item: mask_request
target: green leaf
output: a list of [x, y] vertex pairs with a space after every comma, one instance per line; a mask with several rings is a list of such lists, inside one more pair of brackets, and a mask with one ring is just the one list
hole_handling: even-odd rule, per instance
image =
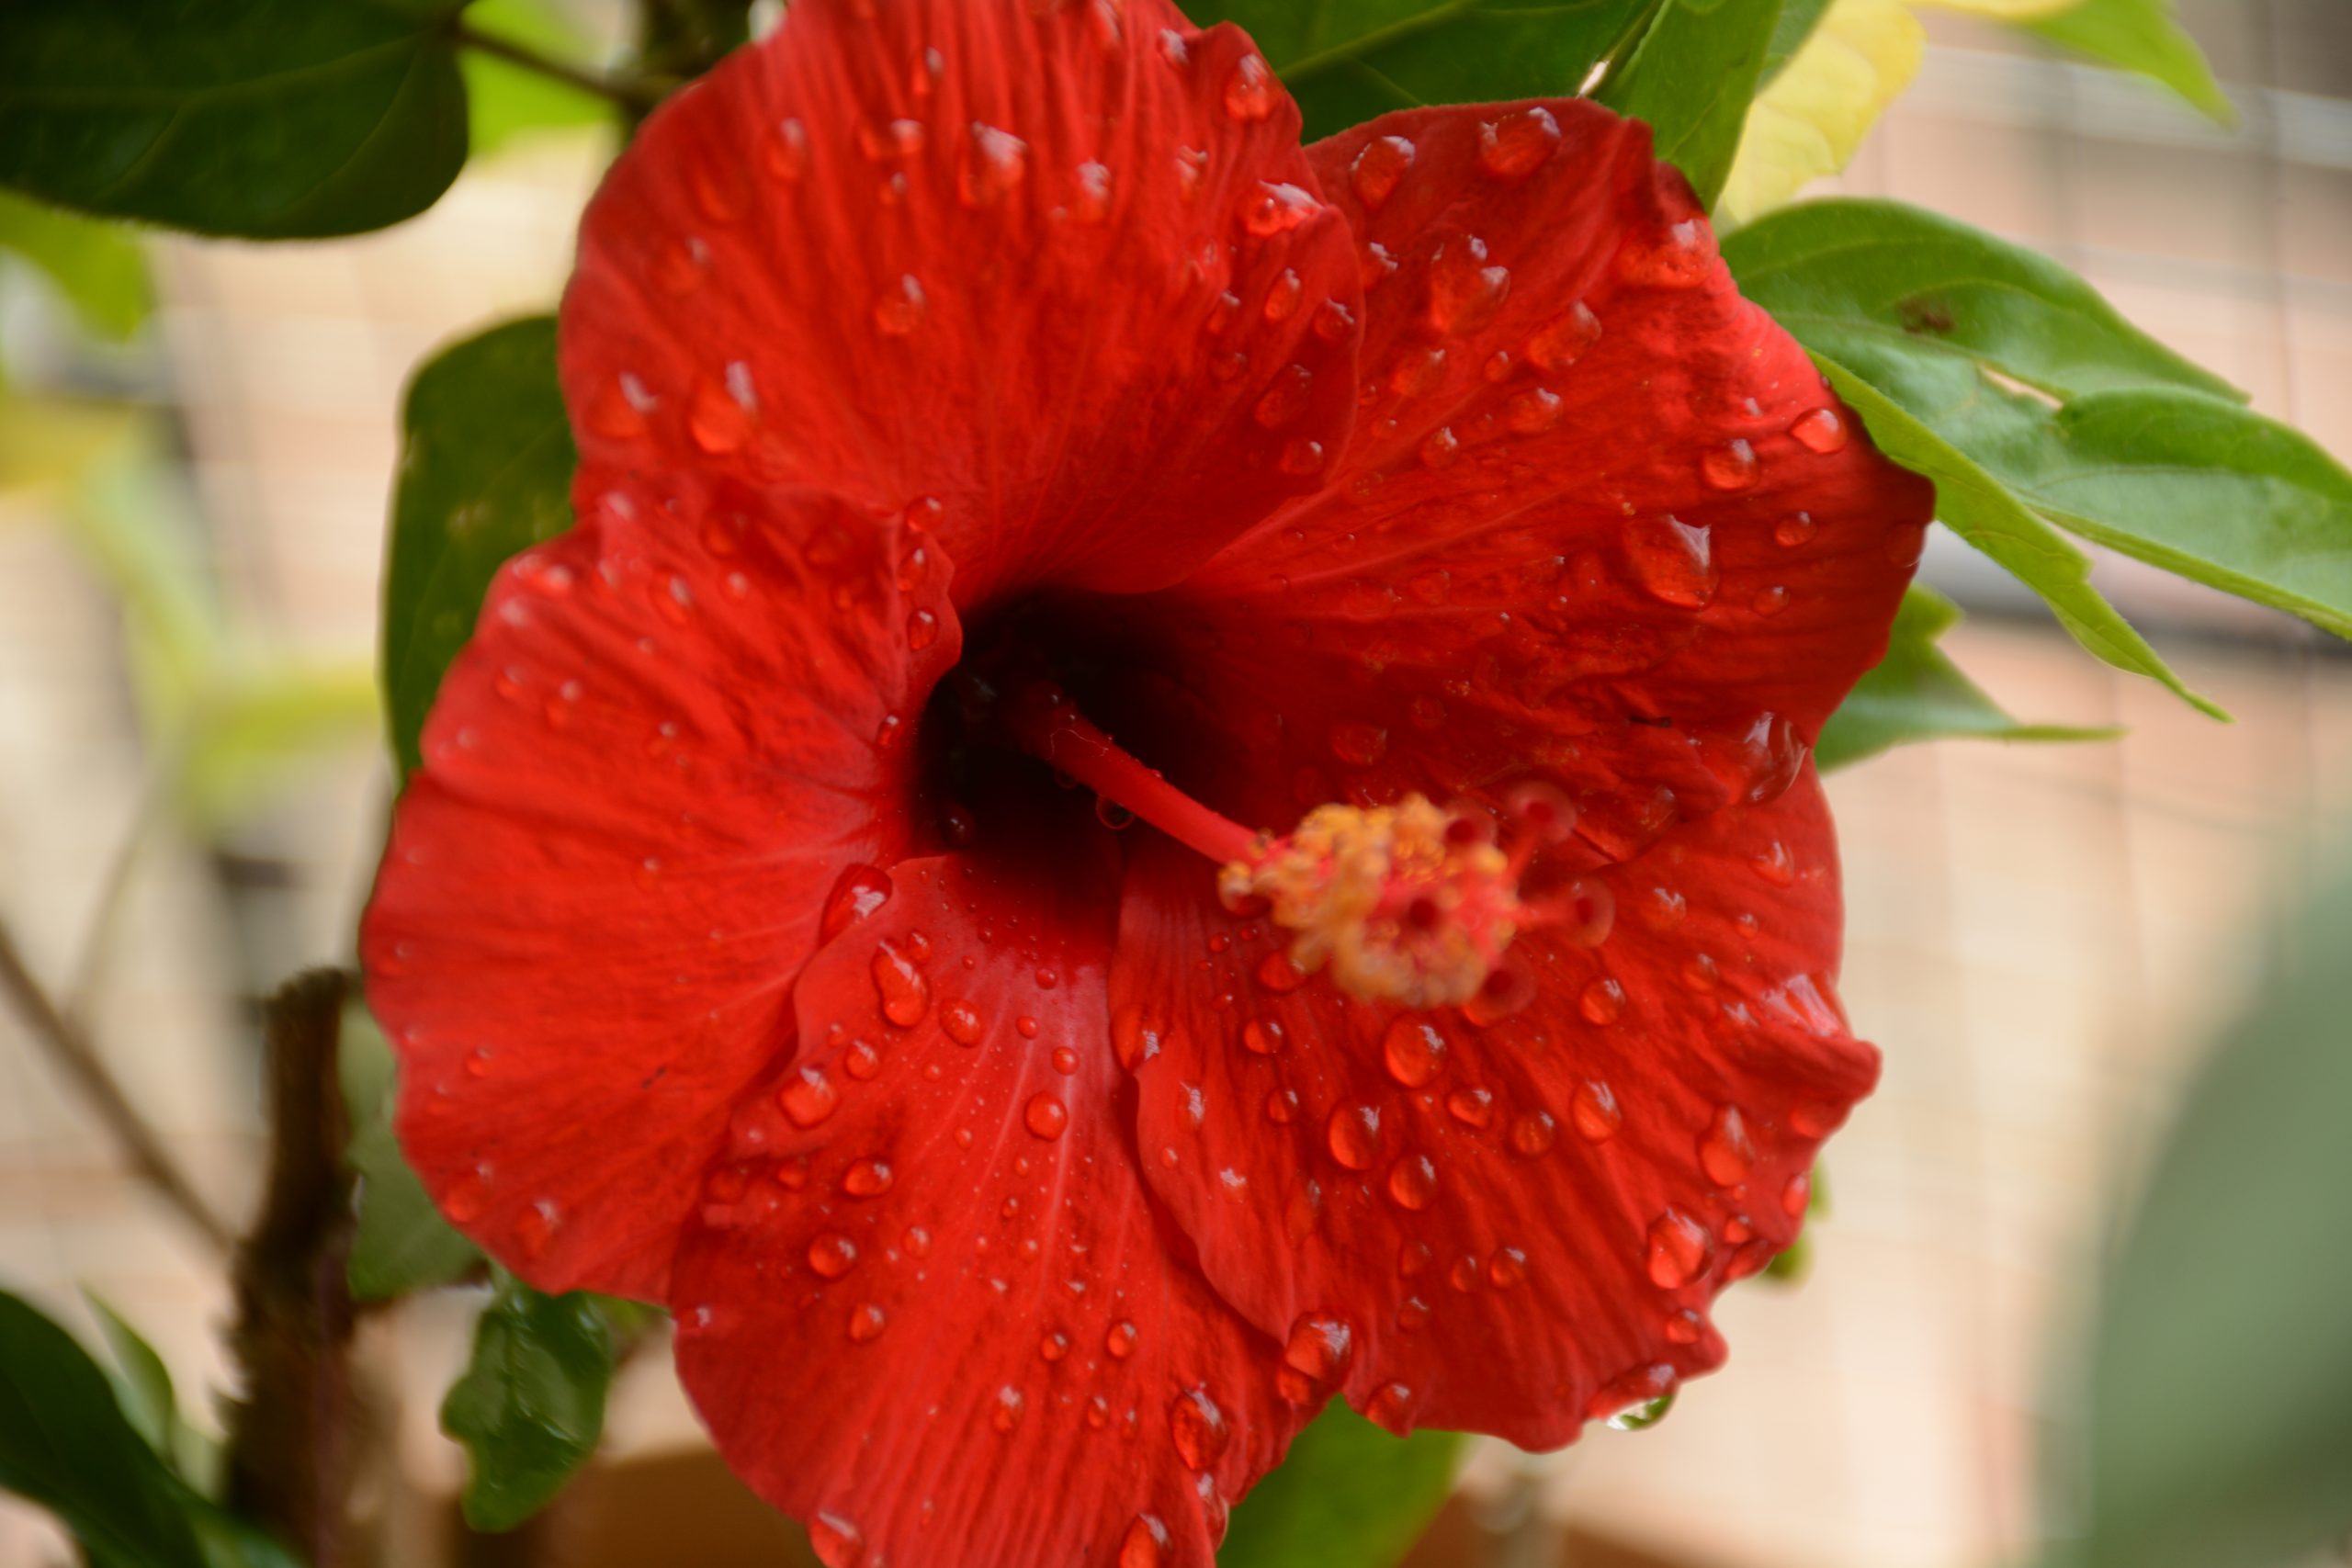
[[2038, 741], [2084, 740], [2114, 739], [2121, 730], [2019, 724], [1991, 700], [1937, 646], [1942, 636], [1962, 617], [1956, 604], [1931, 590], [1916, 584], [1908, 590], [1894, 623], [1886, 656], [1854, 688], [1823, 728], [1813, 755], [1824, 772], [1844, 766], [1905, 743], [1951, 738]]
[[1834, 0], [1784, 0], [1759, 73], [1758, 89], [1770, 84], [1809, 39]]
[[1313, 1563], [1344, 1564], [1348, 1568], [1386, 1568], [1404, 1557], [1449, 1495], [1464, 1441], [1460, 1434], [1426, 1430], [1399, 1440], [1337, 1401], [1298, 1436], [1286, 1459], [1232, 1512], [1229, 1532], [1216, 1557], [1218, 1568], [1295, 1568]]
[[354, 1199], [357, 1223], [347, 1270], [347, 1282], [355, 1300], [379, 1301], [450, 1283], [465, 1276], [483, 1260], [473, 1244], [444, 1221], [403, 1156], [393, 1130], [395, 1062], [383, 1035], [363, 1006], [345, 1009], [338, 1066], [352, 1132], [345, 1158], [360, 1180]]
[[2065, 10], [2019, 24], [2048, 40], [2112, 66], [2142, 74], [2171, 89], [2214, 120], [2229, 125], [2236, 119], [2234, 108], [2215, 80], [2202, 50], [2173, 17], [2171, 0], [2086, 0]]
[[1647, 14], [1653, 0], [1353, 0], [1345, 4], [1305, 4], [1300, 0], [1183, 0], [1183, 8], [1202, 26], [1229, 19], [1244, 26], [1300, 102], [1309, 141], [1394, 110], [1423, 105], [1569, 96], [1577, 92], [1593, 67], [1610, 57]]
[[96, 1315], [118, 1372], [113, 1380], [119, 1407], [131, 1426], [157, 1454], [170, 1462], [174, 1430], [177, 1418], [175, 1391], [168, 1369], [152, 1347], [117, 1312], [85, 1288], [83, 1296]]
[[569, 483], [577, 460], [556, 378], [553, 318], [538, 317], [508, 323], [447, 348], [421, 368], [409, 389], [403, 417], [403, 457], [394, 500], [385, 591], [382, 671], [392, 745], [403, 775], [418, 766], [420, 729], [444, 671], [471, 632], [492, 577], [507, 558], [570, 526]]
[[2237, 399], [2235, 389], [2135, 329], [2085, 281], [2046, 256], [1929, 211], [1894, 201], [1843, 199], [1804, 203], [1765, 217], [1724, 242], [1723, 252], [1746, 293], [1814, 349], [1853, 367], [1871, 357], [1871, 349], [1984, 364], [2056, 398], [2123, 388], [2170, 386]]
[[1668, 0], [1626, 65], [1602, 85], [1597, 96], [1609, 107], [1653, 126], [1657, 155], [1682, 170], [1704, 208], [1713, 208], [1730, 173], [1781, 15], [1781, 0]]
[[[491, 154], [516, 137], [537, 132], [615, 124], [612, 104], [594, 94], [470, 48], [460, 58], [469, 107], [470, 154], [478, 158]], [[587, 51], [587, 41], [566, 15], [545, 0], [475, 0], [465, 15], [469, 31], [524, 45], [558, 59], [577, 58]]]
[[85, 330], [105, 339], [122, 340], [132, 336], [148, 318], [153, 302], [144, 257], [136, 235], [130, 230], [63, 211], [0, 190], [0, 248], [22, 256], [47, 276], [74, 309]]
[[[1860, 376], [1815, 351], [1815, 359], [1838, 395], [1861, 416], [1875, 444], [1891, 459], [1928, 478], [1936, 484], [1938, 517], [1959, 536], [2036, 592], [2064, 626], [2091, 653], [2117, 668], [2153, 678], [2211, 717], [2227, 718], [2224, 711], [2188, 688], [2141, 635], [2090, 584], [2090, 563], [2086, 556], [2006, 485], [1939, 432], [1965, 416], [1965, 402], [1926, 399], [1927, 417], [1917, 416]], [[1959, 392], [1962, 400], [2009, 398], [1990, 384]]]
[[119, 1408], [107, 1377], [70, 1335], [13, 1293], [0, 1292], [0, 1486], [51, 1510], [106, 1568], [204, 1568], [197, 1540], [180, 1506], [181, 1490]]
[[469, 1451], [469, 1476], [460, 1502], [465, 1518], [476, 1530], [513, 1529], [547, 1504], [593, 1453], [601, 1437], [606, 1393], [616, 1362], [612, 1328], [597, 1298], [581, 1292], [550, 1298], [503, 1276], [500, 1289], [477, 1322], [471, 1361], [441, 1405], [441, 1427]]
[[2346, 1049], [2352, 998], [2352, 880], [2345, 880], [2283, 928], [2289, 939], [2244, 1016], [2179, 1101], [2186, 1108], [2156, 1158], [2138, 1210], [2106, 1273], [2088, 1354], [2086, 1517], [2076, 1557], [2089, 1568], [2256, 1568], [2302, 1559], [2352, 1529], [2352, 1339], [2344, 1328], [2352, 1294], [2352, 1049]]
[[253, 660], [253, 668], [215, 673], [188, 720], [177, 781], [180, 807], [192, 819], [214, 825], [234, 822], [276, 804], [272, 795], [299, 767], [377, 733], [381, 716], [372, 672], [363, 666], [319, 665], [282, 657]]
[[467, 153], [466, 105], [448, 20], [458, 0], [10, 0], [0, 7], [0, 181], [48, 200], [100, 215], [136, 218], [203, 232], [264, 238], [321, 237], [381, 228], [425, 209], [452, 182]]

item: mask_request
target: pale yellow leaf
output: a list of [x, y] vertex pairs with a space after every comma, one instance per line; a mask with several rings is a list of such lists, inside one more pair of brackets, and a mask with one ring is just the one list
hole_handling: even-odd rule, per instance
[[1877, 118], [1909, 83], [1918, 68], [1926, 42], [1924, 29], [1903, 0], [1833, 0], [1809, 39], [1751, 104], [1738, 152], [1717, 207], [1719, 214], [1736, 223], [1746, 222], [1786, 202], [1810, 181], [1843, 170]]

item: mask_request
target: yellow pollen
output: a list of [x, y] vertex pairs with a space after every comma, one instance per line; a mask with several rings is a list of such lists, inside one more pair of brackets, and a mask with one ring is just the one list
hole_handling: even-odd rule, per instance
[[1288, 954], [1299, 969], [1311, 974], [1328, 965], [1338, 987], [1360, 998], [1424, 1008], [1463, 1004], [1477, 994], [1530, 915], [1516, 895], [1517, 867], [1476, 819], [1442, 809], [1416, 794], [1393, 806], [1367, 809], [1330, 804], [1314, 809], [1287, 838], [1265, 838], [1249, 858], [1227, 863], [1220, 872], [1219, 891], [1229, 908], [1254, 897], [1266, 901], [1272, 921], [1295, 934]]

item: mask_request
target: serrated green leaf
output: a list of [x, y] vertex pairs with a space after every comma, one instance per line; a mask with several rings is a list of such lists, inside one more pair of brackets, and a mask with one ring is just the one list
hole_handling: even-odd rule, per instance
[[503, 1276], [500, 1289], [477, 1322], [472, 1355], [467, 1371], [449, 1391], [441, 1409], [442, 1429], [467, 1448], [470, 1473], [460, 1502], [467, 1522], [478, 1530], [513, 1529], [546, 1505], [594, 1452], [601, 1436], [606, 1393], [615, 1364], [613, 1332], [597, 1298], [581, 1292], [550, 1298]]
[[11, 0], [0, 8], [0, 183], [82, 211], [148, 220], [202, 232], [264, 238], [323, 237], [381, 228], [426, 209], [452, 182], [467, 153], [466, 105], [448, 17], [462, 0]]
[[136, 234], [127, 228], [58, 209], [6, 191], [0, 191], [0, 249], [17, 254], [40, 270], [71, 303], [87, 332], [114, 341], [130, 338], [145, 321], [153, 304], [144, 258]]
[[2020, 25], [2046, 39], [2114, 67], [2140, 73], [2167, 87], [2219, 123], [2230, 124], [2235, 121], [2235, 110], [2215, 80], [2202, 50], [2173, 17], [2171, 0], [2085, 0], [2064, 10], [2024, 21]]
[[1600, 86], [1597, 96], [1609, 107], [1653, 126], [1657, 155], [1682, 171], [1704, 208], [1713, 208], [1729, 175], [1780, 17], [1782, 0], [1668, 0], [1625, 65]]
[[[615, 109], [607, 100], [573, 85], [470, 48], [459, 59], [468, 98], [470, 155], [479, 158], [493, 153], [517, 137], [537, 132], [613, 125]], [[566, 15], [545, 0], [473, 0], [466, 14], [468, 30], [531, 48], [558, 59], [578, 58], [587, 48], [586, 40]]]
[[419, 738], [426, 713], [447, 665], [470, 634], [489, 585], [500, 564], [524, 548], [570, 526], [569, 484], [577, 459], [556, 378], [554, 320], [540, 316], [502, 325], [443, 351], [420, 370], [409, 389], [403, 417], [403, 457], [395, 496], [386, 574], [382, 671], [393, 750], [404, 775], [420, 764]]
[[0, 1486], [55, 1513], [94, 1557], [115, 1568], [205, 1568], [196, 1537], [181, 1507], [182, 1490], [120, 1410], [107, 1377], [70, 1335], [18, 1297], [0, 1292]]
[[1312, 1563], [1347, 1564], [1347, 1568], [1385, 1568], [1402, 1559], [1450, 1495], [1464, 1442], [1460, 1434], [1427, 1430], [1398, 1439], [1336, 1401], [1293, 1444], [1286, 1459], [1232, 1511], [1229, 1531], [1216, 1556], [1218, 1568], [1295, 1568]]
[[345, 1009], [338, 1064], [352, 1133], [345, 1158], [359, 1180], [354, 1200], [357, 1221], [346, 1272], [349, 1288], [356, 1301], [380, 1301], [456, 1281], [483, 1262], [479, 1249], [443, 1219], [402, 1155], [392, 1126], [396, 1066], [388, 1044], [367, 1010], [356, 1005]]
[[2169, 386], [2235, 399], [2242, 393], [2132, 326], [2085, 281], [2048, 257], [1945, 217], [1898, 201], [1842, 199], [1804, 203], [1765, 217], [1724, 242], [1723, 252], [1745, 292], [1809, 345], [1852, 367], [1869, 355], [1869, 344], [1918, 356], [1942, 356], [1984, 365], [2058, 398], [2121, 388]]
[[2105, 1274], [2089, 1344], [2086, 1463], [2051, 1471], [2088, 1484], [2082, 1537], [2069, 1555], [2089, 1568], [2256, 1568], [2318, 1556], [2352, 1529], [2352, 1339], [2345, 1330], [2345, 1303], [2352, 1299], [2352, 1053], [2346, 1034], [2352, 1010], [2352, 881], [2342, 881], [2282, 929], [2288, 939], [2254, 994], [2259, 998], [2181, 1097], [2182, 1115], [2157, 1155], [2137, 1211]]
[[1307, 5], [1296, 0], [1183, 0], [1183, 7], [1201, 26], [1231, 19], [1244, 27], [1299, 101], [1310, 141], [1391, 111], [1428, 104], [1481, 102], [1575, 95], [1593, 67], [1623, 44], [1648, 10], [1653, 0], [1360, 0], [1340, 5]]
[[1855, 687], [1823, 728], [1813, 756], [1823, 772], [1846, 766], [1901, 744], [1933, 739], [1964, 738], [2019, 741], [2093, 740], [2115, 738], [2120, 730], [2018, 723], [1973, 683], [1937, 646], [1943, 635], [1962, 618], [1958, 607], [1932, 590], [1916, 584], [1908, 590], [1893, 626], [1887, 654]]

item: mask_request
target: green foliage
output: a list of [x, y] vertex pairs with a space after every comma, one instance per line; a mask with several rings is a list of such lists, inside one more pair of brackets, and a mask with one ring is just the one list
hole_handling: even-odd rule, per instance
[[607, 1389], [616, 1365], [616, 1320], [640, 1310], [581, 1292], [547, 1297], [502, 1274], [499, 1291], [478, 1320], [468, 1371], [450, 1389], [441, 1408], [442, 1429], [467, 1448], [470, 1474], [460, 1502], [467, 1522], [478, 1530], [513, 1529], [547, 1504], [594, 1452], [601, 1436]]
[[1824, 772], [1849, 764], [1904, 743], [1939, 739], [1968, 738], [2006, 740], [2078, 740], [2113, 739], [2120, 730], [2018, 724], [1964, 675], [1937, 644], [1962, 617], [1957, 605], [1930, 589], [1916, 584], [1908, 590], [1893, 626], [1886, 655], [1854, 688], [1823, 728], [1814, 755]]
[[11, 0], [0, 8], [0, 183], [88, 213], [144, 220], [208, 233], [277, 238], [333, 236], [382, 227], [424, 209], [450, 185], [467, 155], [467, 112], [450, 17], [462, 0]]
[[145, 321], [153, 304], [143, 256], [134, 233], [120, 226], [86, 219], [0, 190], [0, 249], [21, 256], [46, 275], [72, 305], [85, 330], [97, 336], [117, 341], [131, 337]]
[[1758, 88], [1769, 85], [1811, 37], [1833, 0], [1783, 0], [1759, 74]]
[[2061, 528], [2342, 633], [2352, 630], [2352, 560], [2341, 545], [2352, 525], [2352, 479], [2305, 439], [2243, 408], [2226, 385], [2132, 328], [2085, 284], [2050, 260], [1936, 216], [1890, 202], [1830, 201], [1786, 209], [1730, 238], [1723, 248], [1743, 288], [1808, 346], [1889, 455], [1937, 480], [1940, 519], [2037, 591], [2078, 639], [2102, 658], [2188, 694], [2154, 651], [2090, 586], [2088, 562]]
[[2051, 41], [2119, 69], [2137, 73], [2168, 87], [2212, 118], [2225, 124], [2234, 121], [2234, 109], [2215, 81], [2201, 50], [2172, 16], [2172, 0], [2086, 0], [2053, 15], [2026, 20], [2019, 25]]
[[[613, 124], [613, 105], [596, 95], [484, 52], [468, 49], [459, 59], [469, 107], [470, 155], [478, 158], [492, 153], [520, 135]], [[526, 46], [557, 59], [579, 58], [587, 43], [569, 18], [548, 0], [473, 0], [465, 16], [469, 31]]]
[[393, 750], [404, 774], [418, 766], [421, 728], [443, 673], [471, 632], [492, 575], [506, 558], [569, 526], [568, 486], [577, 460], [555, 375], [553, 319], [542, 317], [510, 322], [446, 349], [422, 368], [410, 386], [403, 418], [403, 457], [395, 497], [386, 573], [382, 669]]
[[345, 1010], [338, 1065], [352, 1134], [345, 1158], [360, 1180], [355, 1198], [356, 1224], [346, 1279], [355, 1300], [379, 1301], [456, 1281], [483, 1261], [475, 1246], [444, 1221], [402, 1155], [393, 1130], [395, 1064], [386, 1040], [364, 1007], [354, 1004]]
[[1654, 0], [1355, 0], [1349, 4], [1302, 4], [1300, 0], [1183, 0], [1184, 9], [1202, 26], [1229, 19], [1245, 27], [1300, 102], [1309, 141], [1396, 109], [1424, 105], [1573, 96], [1595, 65], [1611, 57], [1639, 26]]
[[1228, 1534], [1217, 1555], [1218, 1568], [1293, 1568], [1310, 1563], [1345, 1564], [1349, 1568], [1385, 1568], [1404, 1556], [1448, 1496], [1464, 1440], [1459, 1434], [1426, 1430], [1399, 1440], [1337, 1401], [1298, 1436], [1283, 1462], [1232, 1511]]
[[1781, 0], [1667, 0], [1629, 61], [1599, 89], [1601, 103], [1653, 126], [1657, 155], [1682, 170], [1704, 208], [1713, 208], [1729, 175], [1781, 15]]
[[2088, 1356], [2086, 1516], [2067, 1556], [2089, 1568], [2256, 1568], [2301, 1559], [2352, 1529], [2352, 1336], [2345, 1332], [2345, 1304], [2352, 1294], [2352, 1141], [2344, 1132], [2352, 1110], [2352, 881], [2344, 881], [2286, 928], [2290, 942], [2257, 992], [2258, 999], [2181, 1100], [2185, 1111], [2156, 1159], [2138, 1211], [2106, 1273]]
[[0, 1486], [51, 1510], [106, 1568], [203, 1568], [205, 1561], [184, 1505], [186, 1494], [122, 1413], [106, 1375], [71, 1336], [18, 1297], [0, 1292]]

